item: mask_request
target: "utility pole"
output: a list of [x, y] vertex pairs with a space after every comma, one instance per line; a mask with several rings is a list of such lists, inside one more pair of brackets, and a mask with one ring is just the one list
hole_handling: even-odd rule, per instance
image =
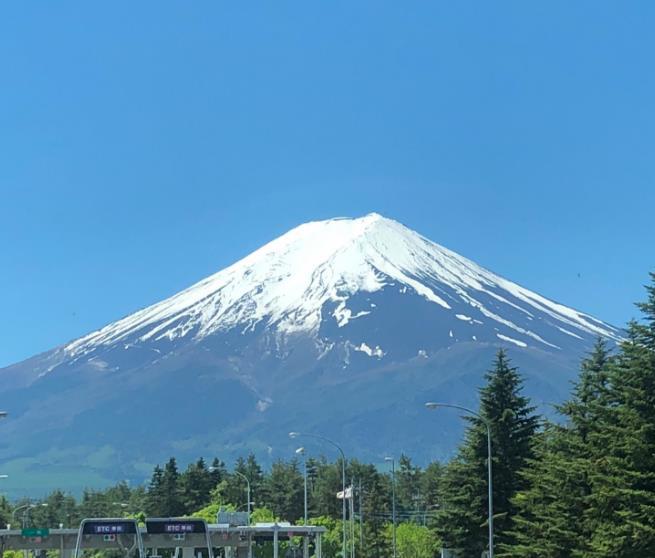
[[360, 553], [363, 553], [363, 544], [364, 540], [363, 535], [363, 520], [362, 497], [362, 482], [360, 477], [359, 481], [358, 492], [359, 513], [360, 535]]

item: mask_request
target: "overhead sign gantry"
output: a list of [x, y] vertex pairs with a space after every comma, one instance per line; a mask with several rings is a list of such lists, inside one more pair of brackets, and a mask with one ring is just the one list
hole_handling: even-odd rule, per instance
[[[188, 535], [190, 539], [203, 539], [204, 546], [207, 548], [209, 558], [214, 558], [212, 544], [209, 531], [207, 524], [204, 520], [195, 518], [149, 518], [145, 520], [146, 532], [148, 536], [153, 535], [168, 535], [174, 541], [186, 541]], [[186, 544], [180, 544], [179, 546], [186, 546]]]
[[78, 532], [75, 549], [74, 558], [79, 558], [81, 551], [85, 548], [116, 548], [122, 551], [128, 557], [138, 550], [137, 558], [145, 558], [145, 553], [140, 530], [136, 519], [112, 518], [94, 518], [92, 519], [85, 519], [81, 522]]

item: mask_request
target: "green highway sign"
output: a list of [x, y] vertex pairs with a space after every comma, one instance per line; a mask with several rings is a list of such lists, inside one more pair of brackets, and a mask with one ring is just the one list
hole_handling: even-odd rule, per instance
[[49, 528], [28, 528], [26, 529], [22, 529], [21, 534], [24, 537], [45, 537], [49, 536]]

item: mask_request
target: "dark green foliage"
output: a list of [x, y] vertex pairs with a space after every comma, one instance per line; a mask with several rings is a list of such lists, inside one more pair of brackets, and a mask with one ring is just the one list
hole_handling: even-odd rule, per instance
[[403, 454], [400, 457], [396, 466], [396, 487], [397, 509], [397, 516], [406, 519], [412, 518], [420, 512], [422, 500], [421, 487], [421, 479], [422, 473], [420, 468], [412, 464], [411, 458]]
[[365, 519], [364, 534], [364, 546], [361, 550], [361, 556], [365, 558], [386, 558], [391, 555], [388, 542], [384, 536], [385, 527], [389, 520], [391, 509], [390, 501], [391, 487], [388, 477], [379, 473], [372, 465], [362, 466], [359, 472], [362, 479], [362, 512]]
[[[407, 456], [401, 455], [396, 466], [397, 509], [405, 538], [402, 553], [434, 555], [436, 537], [430, 535], [422, 524], [443, 539], [443, 547], [460, 548], [462, 558], [477, 557], [487, 548], [487, 434], [485, 419], [489, 423], [492, 434], [496, 554], [498, 558], [651, 558], [655, 557], [655, 274], [645, 303], [639, 305], [644, 320], [629, 324], [627, 338], [612, 355], [605, 341], [599, 340], [581, 366], [570, 400], [558, 407], [564, 420], [538, 428], [538, 420], [527, 398], [521, 396], [521, 378], [501, 350], [480, 392], [480, 418], [466, 416], [470, 427], [455, 459], [447, 465], [432, 463], [422, 470]], [[187, 515], [202, 509], [211, 517], [219, 504], [244, 509], [247, 505], [245, 476], [251, 481], [252, 497], [260, 514], [267, 508], [280, 520], [298, 521], [303, 515], [303, 473], [296, 460], [278, 460], [266, 474], [253, 455], [237, 460], [232, 473], [216, 458], [209, 469], [201, 458], [180, 473], [173, 457], [162, 467], [156, 465], [147, 489], [120, 483], [103, 491], [86, 490], [79, 501], [57, 490], [29, 514], [30, 526], [78, 526], [80, 518], [147, 514], [151, 516]], [[391, 474], [385, 464], [370, 465], [353, 460], [346, 463], [347, 483], [363, 489], [356, 494], [356, 555], [363, 558], [390, 558]], [[331, 528], [325, 543], [325, 558], [336, 558], [341, 548], [341, 501], [335, 497], [342, 487], [341, 460], [332, 463], [323, 458], [307, 457], [310, 517]], [[0, 498], [0, 525], [8, 522], [12, 510], [27, 501], [17, 502], [12, 506]], [[359, 519], [364, 523], [360, 540]]]
[[296, 522], [303, 517], [304, 511], [304, 481], [296, 460], [289, 462], [278, 460], [272, 466], [270, 474], [267, 478], [267, 488], [266, 492], [269, 496], [267, 508], [271, 509], [276, 517], [283, 517], [289, 521]]
[[429, 464], [421, 475], [420, 491], [421, 495], [420, 508], [423, 513], [421, 520], [427, 526], [434, 527], [435, 523], [435, 518], [439, 509], [443, 506], [443, 498], [444, 472], [445, 468], [440, 462], [434, 462]]
[[507, 556], [525, 557], [562, 558], [585, 556], [590, 551], [589, 542], [592, 535], [588, 517], [591, 512], [592, 479], [600, 454], [588, 441], [599, 430], [604, 408], [608, 401], [608, 369], [611, 361], [605, 341], [599, 339], [589, 357], [582, 362], [578, 382], [575, 386], [571, 400], [558, 407], [567, 420], [565, 426], [548, 425], [544, 432], [539, 435], [535, 449], [535, 458], [524, 471], [523, 476], [527, 484], [526, 489], [518, 493], [514, 500], [519, 512], [515, 519], [514, 533], [516, 544], [502, 548]]
[[654, 283], [647, 288], [648, 300], [638, 305], [644, 314], [644, 321], [629, 323], [627, 338], [614, 356], [609, 356], [606, 344], [600, 340], [590, 356], [582, 364], [578, 383], [575, 387], [572, 399], [559, 409], [568, 420], [564, 426], [551, 428], [542, 436], [535, 457], [524, 475], [530, 486], [514, 499], [520, 509], [515, 531], [518, 544], [506, 549], [508, 556], [539, 558], [608, 558], [616, 556], [643, 558], [655, 556], [655, 275], [651, 275]]
[[621, 555], [626, 553], [635, 558], [655, 556], [655, 361], [653, 348], [642, 343], [649, 340], [646, 329], [634, 323], [630, 327], [628, 340], [622, 344], [620, 352], [610, 369], [610, 389], [607, 404], [603, 411], [602, 428], [590, 434], [590, 442], [597, 457], [596, 467], [591, 478], [592, 483], [591, 506], [589, 517], [593, 531], [592, 548], [601, 556]]
[[210, 473], [205, 464], [204, 459], [200, 458], [196, 463], [190, 464], [182, 476], [180, 484], [181, 496], [184, 510], [198, 510], [207, 504], [210, 492], [216, 484], [215, 479], [218, 475]]
[[495, 545], [506, 545], [512, 542], [512, 520], [517, 510], [512, 498], [526, 483], [519, 473], [533, 456], [532, 443], [539, 422], [528, 399], [521, 395], [522, 380], [516, 368], [510, 366], [505, 352], [501, 350], [498, 354], [493, 369], [486, 374], [487, 385], [480, 390], [480, 418], [467, 416], [467, 420], [471, 423], [458, 456], [447, 468], [444, 478], [443, 506], [438, 517], [438, 531], [446, 546], [461, 550], [464, 556], [479, 556], [487, 547], [488, 486], [487, 479], [487, 430], [485, 419], [489, 425], [492, 439], [494, 520], [495, 524]]

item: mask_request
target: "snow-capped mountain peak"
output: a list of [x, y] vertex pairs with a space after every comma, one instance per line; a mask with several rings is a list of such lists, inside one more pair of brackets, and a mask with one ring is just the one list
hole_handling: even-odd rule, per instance
[[[556, 342], [545, 338], [541, 327], [534, 327], [537, 318], [571, 337], [594, 335], [618, 338], [617, 330], [589, 316], [556, 303], [500, 277], [394, 221], [373, 213], [357, 219], [343, 218], [312, 222], [298, 226], [232, 265], [177, 294], [109, 325], [68, 345], [66, 351], [75, 355], [87, 353], [99, 347], [122, 343], [141, 343], [186, 338], [200, 340], [214, 333], [237, 327], [246, 329], [262, 323], [282, 336], [303, 332], [315, 335], [324, 320], [334, 320], [340, 328], [356, 317], [348, 306], [350, 298], [359, 293], [375, 293], [387, 288], [409, 291], [459, 321], [474, 324], [491, 323], [497, 338], [520, 345], [535, 344], [557, 348]], [[326, 315], [328, 306], [334, 309]]]

